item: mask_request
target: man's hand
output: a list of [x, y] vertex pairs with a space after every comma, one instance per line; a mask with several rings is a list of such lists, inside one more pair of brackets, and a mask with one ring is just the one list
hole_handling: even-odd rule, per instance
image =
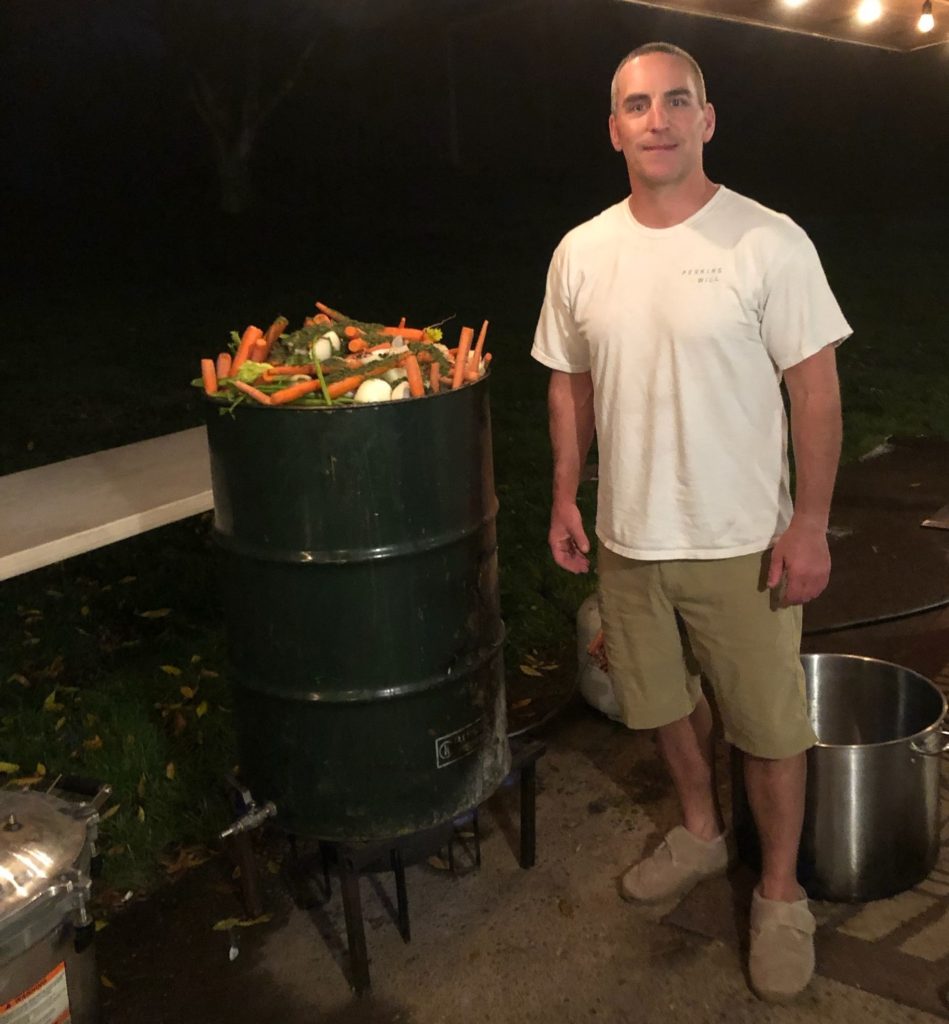
[[576, 503], [570, 504], [555, 504], [552, 511], [548, 540], [552, 555], [557, 565], [566, 570], [575, 574], [586, 573], [589, 568], [588, 554], [590, 549], [590, 544], [584, 530], [581, 516]]
[[794, 519], [772, 549], [767, 585], [773, 590], [784, 583], [782, 590], [778, 592], [780, 606], [804, 604], [820, 595], [828, 584], [831, 566], [831, 560], [825, 531], [821, 526], [805, 523], [796, 523]]

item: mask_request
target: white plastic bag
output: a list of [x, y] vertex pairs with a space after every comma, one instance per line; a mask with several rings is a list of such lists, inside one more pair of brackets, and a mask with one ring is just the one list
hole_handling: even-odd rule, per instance
[[601, 623], [596, 594], [592, 594], [582, 603], [577, 614], [577, 654], [579, 670], [578, 683], [581, 694], [588, 703], [614, 720], [621, 721], [622, 716], [615, 697], [610, 676], [599, 668], [594, 658], [587, 653], [587, 649], [601, 628]]

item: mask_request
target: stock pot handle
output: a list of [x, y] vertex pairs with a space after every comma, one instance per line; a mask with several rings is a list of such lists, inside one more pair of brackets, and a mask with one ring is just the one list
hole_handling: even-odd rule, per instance
[[916, 741], [910, 741], [910, 747], [913, 752], [921, 755], [934, 757], [939, 756], [943, 753], [949, 751], [949, 729], [943, 727], [939, 734], [942, 738], [942, 744], [935, 750], [922, 748]]

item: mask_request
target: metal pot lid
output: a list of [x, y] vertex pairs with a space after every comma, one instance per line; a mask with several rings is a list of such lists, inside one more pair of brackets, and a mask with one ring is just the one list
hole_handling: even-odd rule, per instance
[[19, 909], [44, 893], [57, 878], [77, 861], [87, 841], [87, 822], [77, 820], [66, 802], [40, 793], [30, 792], [24, 793], [0, 792], [0, 918]]

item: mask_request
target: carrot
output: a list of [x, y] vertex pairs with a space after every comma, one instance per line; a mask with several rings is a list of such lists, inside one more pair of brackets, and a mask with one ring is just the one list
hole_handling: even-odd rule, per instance
[[317, 322], [315, 317], [305, 316], [303, 323], [303, 328], [314, 326]]
[[330, 398], [337, 398], [343, 395], [349, 391], [354, 390], [366, 379], [384, 374], [391, 367], [387, 366], [383, 367], [348, 376], [328, 385], [327, 390]]
[[380, 329], [379, 333], [388, 336], [393, 336], [400, 335], [405, 341], [424, 341], [428, 340], [423, 329], [400, 327], [385, 326]]
[[304, 374], [312, 376], [314, 372], [314, 368], [312, 364], [305, 364], [293, 365], [288, 364], [284, 365], [275, 365], [271, 366], [268, 372], [271, 376], [281, 376], [299, 374]]
[[432, 392], [437, 394], [440, 390], [440, 368], [438, 363], [434, 361], [431, 364], [429, 372], [430, 386]]
[[229, 376], [230, 374], [232, 359], [231, 354], [227, 352], [222, 352], [217, 356], [216, 371], [216, 375], [218, 379]]
[[253, 345], [264, 335], [260, 328], [250, 324], [245, 330], [242, 336], [232, 363], [231, 370], [232, 375], [236, 373], [239, 368], [250, 356]]
[[308, 319], [311, 321], [312, 325], [328, 324], [333, 322], [331, 318], [324, 313], [320, 313]]
[[421, 369], [418, 360], [415, 355], [411, 354], [404, 359], [403, 365], [406, 370], [410, 393], [411, 397], [424, 397], [425, 391]]
[[484, 355], [483, 360], [486, 369], [490, 364], [493, 357], [492, 353], [489, 352]]
[[207, 395], [215, 395], [218, 391], [218, 380], [214, 362], [210, 359], [201, 359], [201, 367], [204, 389]]
[[475, 368], [477, 369], [481, 362], [482, 354], [485, 338], [489, 323], [486, 319], [482, 325], [474, 352], [475, 362]]
[[350, 339], [359, 338], [363, 336], [362, 330], [356, 326], [351, 324], [344, 327], [343, 332], [344, 336]]
[[401, 329], [405, 327], [406, 323], [406, 317], [402, 316], [399, 323], [398, 328]]
[[315, 305], [317, 309], [331, 320], [340, 321], [338, 320], [349, 319], [341, 313], [317, 301]]
[[271, 397], [254, 387], [238, 379], [233, 382], [236, 388], [254, 399], [261, 404], [267, 405], [271, 405]]
[[459, 342], [458, 350], [455, 361], [451, 388], [455, 389], [461, 386], [466, 368], [467, 360], [474, 334], [473, 330], [469, 327], [462, 327]]
[[368, 345], [364, 338], [357, 336], [351, 338], [347, 345], [348, 351], [355, 354], [365, 351], [368, 347]]
[[300, 382], [289, 386], [271, 395], [271, 404], [276, 405], [286, 404], [313, 392], [321, 387], [321, 383], [318, 379]]
[[337, 398], [343, 395], [349, 391], [354, 390], [366, 379], [367, 374], [356, 374], [341, 379], [327, 386], [327, 392], [331, 398]]
[[249, 357], [249, 361], [258, 362], [258, 363], [265, 362], [268, 354], [268, 347], [264, 339], [260, 338], [252, 347], [251, 352]]
[[289, 322], [287, 318], [283, 316], [278, 316], [266, 331], [263, 339], [266, 345], [266, 348], [262, 359], [256, 361], [266, 361], [266, 360], [273, 345], [287, 327]]

